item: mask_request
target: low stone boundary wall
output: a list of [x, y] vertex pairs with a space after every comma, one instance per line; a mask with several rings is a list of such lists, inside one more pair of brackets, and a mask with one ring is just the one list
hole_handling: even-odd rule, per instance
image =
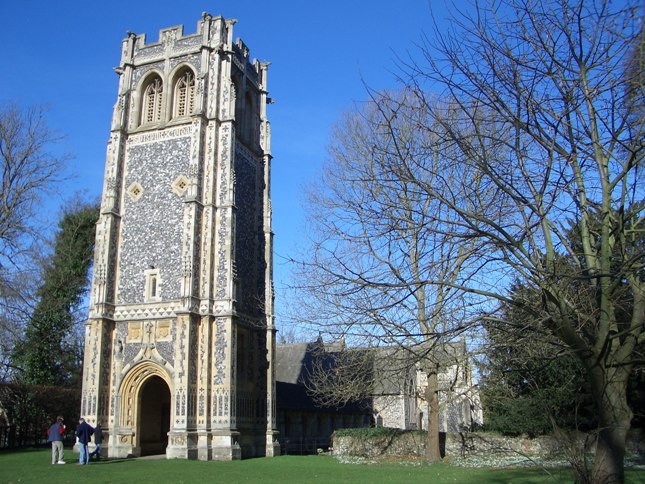
[[[516, 454], [535, 457], [544, 457], [560, 453], [565, 442], [552, 436], [542, 436], [534, 438], [520, 437], [509, 437], [483, 432], [459, 434], [441, 434], [441, 441], [442, 454], [453, 457], [486, 456], [497, 454]], [[419, 457], [424, 455], [426, 433], [417, 431], [402, 431], [393, 428], [391, 433], [374, 436], [357, 436], [333, 435], [333, 454], [365, 457], [392, 456], [408, 456]], [[632, 432], [629, 436], [626, 449], [628, 453], [637, 455], [645, 453], [645, 440], [642, 432]], [[575, 438], [581, 443], [586, 436], [579, 433]]]
[[366, 457], [389, 456], [399, 455], [414, 456], [419, 456], [423, 455], [425, 447], [425, 433], [413, 431], [407, 432], [394, 431], [387, 435], [369, 436], [371, 437], [338, 436], [335, 432], [332, 436], [333, 448], [334, 455], [348, 455]]
[[446, 444], [446, 454], [458, 456], [477, 455], [504, 454], [511, 453], [532, 456], [544, 456], [560, 451], [560, 444], [557, 439], [551, 436], [542, 436], [534, 438], [518, 437], [507, 437], [493, 434], [479, 433], [469, 433], [467, 434], [451, 434], [447, 435]]

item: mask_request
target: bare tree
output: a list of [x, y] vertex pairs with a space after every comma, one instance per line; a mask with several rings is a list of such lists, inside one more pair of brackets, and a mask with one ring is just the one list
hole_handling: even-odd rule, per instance
[[478, 252], [468, 251], [462, 273], [446, 285], [479, 301], [482, 313], [491, 300], [523, 305], [509, 296], [512, 281], [521, 279], [541, 293], [541, 307], [527, 309], [580, 359], [597, 403], [599, 427], [591, 479], [595, 482], [623, 482], [626, 435], [633, 415], [626, 398], [626, 382], [645, 340], [645, 255], [641, 241], [645, 229], [643, 167], [643, 74], [642, 49], [642, 5], [604, 1], [562, 0], [547, 1], [513, 0], [476, 4], [473, 16], [458, 13], [449, 32], [438, 32], [423, 45], [424, 60], [405, 63], [403, 79], [417, 96], [415, 103], [425, 105], [429, 117], [424, 123], [429, 151], [440, 153], [445, 163], [459, 167], [463, 176], [449, 179], [432, 165], [419, 163], [411, 170], [417, 189], [442, 207], [434, 213], [446, 218], [431, 226], [456, 247], [476, 243]]
[[58, 182], [62, 180], [62, 171], [67, 158], [64, 154], [56, 154], [52, 147], [60, 140], [59, 136], [47, 127], [44, 110], [40, 108], [22, 109], [12, 104], [0, 106], [0, 305], [0, 356], [3, 365], [2, 374], [6, 375], [9, 353], [33, 309], [33, 300], [38, 269], [38, 253], [35, 249], [35, 243], [40, 237], [42, 228], [37, 222], [37, 217], [40, 213], [42, 196]]
[[[424, 182], [432, 185], [441, 160], [437, 152], [427, 151], [430, 132], [423, 127], [427, 117], [425, 107], [404, 91], [394, 95], [374, 93], [371, 101], [347, 113], [333, 133], [329, 160], [321, 182], [309, 190], [309, 216], [313, 229], [311, 250], [299, 262], [302, 300], [296, 319], [310, 323], [332, 338], [344, 338], [349, 347], [384, 347], [394, 349], [388, 356], [386, 365], [379, 365], [376, 377], [382, 381], [401, 378], [419, 365], [427, 376], [426, 398], [429, 407], [428, 440], [426, 444], [426, 457], [431, 461], [440, 460], [438, 378], [440, 360], [436, 357], [437, 349], [464, 331], [468, 323], [462, 318], [468, 298], [452, 288], [449, 283], [456, 281], [468, 252], [477, 249], [473, 244], [450, 243], [449, 213], [442, 214], [443, 206], [419, 187], [419, 181], [411, 177], [417, 164], [428, 164], [423, 173], [429, 176]], [[370, 352], [349, 354], [336, 365], [336, 372], [326, 380], [323, 371], [315, 378], [319, 394], [338, 403], [367, 397], [374, 385], [373, 370], [363, 357]], [[441, 169], [442, 176], [448, 179], [461, 176], [452, 167], [446, 166]], [[350, 380], [346, 370], [357, 367], [368, 369]], [[442, 227], [434, 226], [440, 219]]]
[[[368, 349], [340, 347], [330, 351], [320, 339], [316, 346], [305, 381], [305, 386], [316, 404], [323, 407], [340, 408], [352, 403], [365, 402], [367, 406], [374, 392], [375, 377], [374, 372], [374, 353]], [[382, 375], [386, 379], [389, 375]]]
[[0, 381], [7, 381], [15, 373], [16, 369], [11, 361], [12, 352], [16, 342], [20, 340], [24, 327], [30, 316], [36, 300], [35, 292], [37, 285], [37, 276], [39, 272], [37, 260], [39, 260], [38, 254], [34, 254], [33, 264], [27, 267], [23, 264], [21, 268], [2, 268], [2, 275], [0, 279]]
[[[355, 344], [399, 345], [426, 358], [434, 344], [463, 330], [466, 323], [494, 311], [500, 302], [522, 306], [581, 360], [598, 408], [599, 429], [591, 478], [594, 482], [623, 482], [625, 441], [632, 414], [626, 399], [626, 382], [645, 341], [645, 255], [641, 241], [645, 229], [643, 163], [642, 54], [643, 36], [640, 5], [601, 1], [554, 1], [511, 0], [475, 5], [474, 16], [457, 15], [449, 32], [439, 32], [423, 45], [424, 60], [404, 63], [402, 78], [408, 86], [403, 95], [375, 95], [371, 104], [350, 114], [333, 136], [332, 159], [320, 185], [310, 192], [315, 243], [301, 267], [310, 298], [302, 304], [314, 321]], [[518, 280], [538, 289], [542, 302], [537, 308], [511, 297], [511, 285]], [[432, 357], [426, 371], [433, 377]]]

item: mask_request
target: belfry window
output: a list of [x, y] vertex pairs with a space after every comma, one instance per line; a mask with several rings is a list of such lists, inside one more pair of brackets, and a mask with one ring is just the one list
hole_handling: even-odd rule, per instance
[[177, 117], [189, 115], [193, 113], [195, 88], [195, 78], [193, 72], [187, 68], [176, 81], [174, 93], [174, 116]]
[[147, 85], [144, 91], [142, 102], [143, 107], [142, 112], [142, 124], [158, 122], [161, 120], [162, 105], [163, 99], [163, 85], [161, 80], [159, 77], [155, 76]]

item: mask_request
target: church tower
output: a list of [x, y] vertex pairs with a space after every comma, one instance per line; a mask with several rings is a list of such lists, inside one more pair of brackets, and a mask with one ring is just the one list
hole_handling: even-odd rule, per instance
[[168, 458], [219, 460], [277, 454], [273, 357], [275, 348], [272, 273], [272, 238], [270, 192], [270, 129], [266, 114], [268, 63], [251, 60], [247, 46], [239, 39], [233, 42], [233, 21], [204, 13], [195, 34], [184, 35], [182, 26], [161, 30], [158, 42], [147, 43], [145, 35], [129, 34], [122, 44], [118, 93], [108, 142], [100, 219], [97, 230], [89, 316], [85, 330], [85, 351], [81, 413], [91, 424], [102, 423], [109, 458], [165, 453]]

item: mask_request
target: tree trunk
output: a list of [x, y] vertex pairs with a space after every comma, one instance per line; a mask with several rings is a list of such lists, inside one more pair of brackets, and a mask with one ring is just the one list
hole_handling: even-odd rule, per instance
[[439, 433], [439, 410], [438, 387], [438, 368], [434, 364], [432, 368], [426, 371], [427, 379], [427, 386], [425, 390], [425, 398], [428, 403], [428, 425], [426, 443], [426, 459], [430, 462], [436, 462], [441, 460]]
[[624, 459], [627, 433], [630, 427], [632, 412], [627, 403], [627, 380], [629, 373], [624, 367], [616, 370], [604, 368], [592, 373], [592, 393], [598, 403], [599, 411], [599, 431], [592, 473], [592, 482], [605, 484], [624, 483]]

